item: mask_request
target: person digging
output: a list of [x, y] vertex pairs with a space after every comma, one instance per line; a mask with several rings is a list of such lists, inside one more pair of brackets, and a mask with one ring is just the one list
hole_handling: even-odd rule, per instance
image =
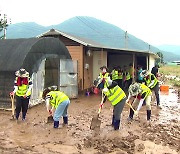
[[67, 95], [60, 91], [57, 91], [57, 86], [52, 86], [50, 87], [49, 87], [45, 89], [44, 89], [43, 93], [42, 98], [45, 99], [47, 111], [48, 111], [50, 115], [53, 115], [54, 124], [54, 128], [58, 128], [59, 126], [59, 121], [62, 116], [63, 118], [63, 124], [68, 124], [68, 115], [67, 113], [68, 107], [70, 103], [70, 101]]
[[132, 106], [135, 110], [137, 108], [136, 112], [134, 112], [130, 107], [130, 112], [129, 114], [128, 121], [131, 121], [133, 119], [134, 113], [137, 117], [138, 116], [139, 110], [140, 110], [142, 106], [144, 101], [146, 102], [147, 118], [147, 121], [150, 121], [151, 115], [151, 97], [152, 93], [150, 89], [151, 88], [149, 88], [144, 84], [138, 83], [135, 83], [131, 84], [128, 90], [129, 91], [128, 100], [127, 98], [126, 102], [130, 102], [128, 101], [133, 97], [135, 98], [132, 104]]
[[111, 103], [113, 107], [112, 124], [112, 125], [114, 128], [114, 130], [118, 130], [120, 126], [120, 122], [121, 114], [125, 104], [126, 100], [126, 95], [124, 91], [119, 87], [117, 82], [111, 80], [110, 77], [107, 77], [103, 79], [102, 78], [98, 78], [98, 79], [96, 87], [98, 87], [100, 84], [102, 88], [102, 84], [103, 86], [103, 91], [102, 89], [103, 95], [105, 95], [103, 103], [105, 103], [106, 99], [108, 98], [108, 99]]

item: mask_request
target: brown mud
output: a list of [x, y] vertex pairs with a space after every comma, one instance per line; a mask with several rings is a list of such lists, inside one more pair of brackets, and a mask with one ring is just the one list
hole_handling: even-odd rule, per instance
[[[52, 123], [46, 123], [48, 115], [44, 103], [31, 108], [28, 111], [27, 118], [25, 122], [20, 121], [18, 122], [10, 120], [11, 116], [11, 112], [7, 111], [0, 111], [0, 153], [3, 154], [100, 154], [104, 153], [113, 154], [180, 154], [180, 107], [179, 94], [178, 90], [170, 89], [168, 93], [160, 93], [162, 109], [158, 109], [155, 104], [155, 102], [152, 102], [152, 114], [151, 123], [147, 123], [146, 118], [146, 112], [145, 107], [142, 107], [139, 114], [132, 122], [128, 122], [127, 119], [129, 112], [129, 108], [126, 104], [122, 114], [120, 130], [114, 131], [111, 125], [112, 107], [109, 102], [105, 103], [99, 117], [101, 120], [101, 126], [99, 130], [91, 130], [90, 127], [93, 116], [97, 114], [101, 97], [100, 95], [81, 96], [77, 99], [72, 99], [69, 108], [69, 126], [63, 126], [61, 124], [59, 129], [54, 129]], [[62, 123], [61, 119], [60, 123]]]

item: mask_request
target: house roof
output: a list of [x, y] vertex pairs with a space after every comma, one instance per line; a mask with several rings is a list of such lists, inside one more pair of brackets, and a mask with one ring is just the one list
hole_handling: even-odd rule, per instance
[[62, 58], [71, 59], [71, 57], [67, 49], [63, 43], [58, 40], [60, 39], [49, 37], [45, 38], [39, 38], [19, 39], [12, 39], [0, 40], [0, 71], [15, 71], [20, 68], [22, 67], [26, 68], [31, 74], [33, 71], [37, 71], [39, 65], [41, 61], [41, 59], [44, 59], [48, 57], [58, 57]]
[[53, 26], [53, 29], [50, 30], [38, 36], [38, 37], [52, 35], [59, 35], [59, 34], [77, 42], [86, 46], [111, 49], [117, 50], [132, 51], [150, 53], [155, 53], [159, 51], [159, 49], [151, 45], [150, 45], [142, 40], [137, 38], [134, 36], [124, 31], [118, 27], [114, 25], [105, 22], [91, 17], [82, 16], [78, 16], [70, 19], [62, 23], [57, 26]]

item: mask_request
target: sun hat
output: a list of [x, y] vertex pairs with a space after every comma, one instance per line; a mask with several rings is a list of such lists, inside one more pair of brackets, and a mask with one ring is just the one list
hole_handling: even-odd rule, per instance
[[131, 96], [135, 96], [142, 92], [141, 86], [140, 83], [134, 83], [130, 85], [129, 90], [128, 90]]
[[19, 69], [19, 70], [15, 72], [15, 75], [18, 77], [25, 77], [23, 78], [28, 77], [29, 77], [29, 73], [23, 68]]

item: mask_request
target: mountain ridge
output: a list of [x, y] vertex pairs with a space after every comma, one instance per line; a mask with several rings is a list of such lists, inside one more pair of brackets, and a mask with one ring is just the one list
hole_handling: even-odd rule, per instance
[[[48, 26], [43, 26], [34, 22], [23, 22], [9, 25], [7, 28], [7, 39], [26, 38], [35, 37], [41, 34], [46, 32], [52, 28], [56, 29], [61, 31], [61, 28], [64, 32], [68, 32], [66, 30], [71, 28], [73, 21], [72, 22], [73, 18], [71, 20], [71, 18], [59, 24]], [[180, 46], [168, 45], [160, 45], [158, 46], [154, 46], [161, 50], [164, 56], [164, 61], [168, 61], [168, 62], [172, 61], [179, 60], [178, 58], [180, 54]], [[96, 30], [96, 27], [102, 25], [97, 25], [100, 23], [93, 23], [93, 21], [89, 20], [82, 24], [86, 24], [91, 22], [91, 27], [88, 28], [91, 29]], [[112, 26], [112, 30], [112, 32], [110, 27], [111, 34], [112, 33], [117, 31], [113, 31], [115, 29], [118, 28], [122, 30], [123, 32], [123, 30], [115, 25], [108, 23], [109, 24]], [[77, 27], [76, 29], [79, 33], [82, 31], [80, 27]], [[67, 26], [67, 22], [68, 20], [70, 24], [68, 25]], [[105, 27], [105, 29], [109, 30], [109, 28]], [[130, 34], [127, 34], [133, 36], [135, 39], [136, 37]], [[102, 23], [105, 24], [106, 24], [106, 22]], [[113, 29], [113, 26], [115, 28]], [[79, 22], [81, 22], [80, 20]], [[73, 31], [72, 32], [73, 34]]]

